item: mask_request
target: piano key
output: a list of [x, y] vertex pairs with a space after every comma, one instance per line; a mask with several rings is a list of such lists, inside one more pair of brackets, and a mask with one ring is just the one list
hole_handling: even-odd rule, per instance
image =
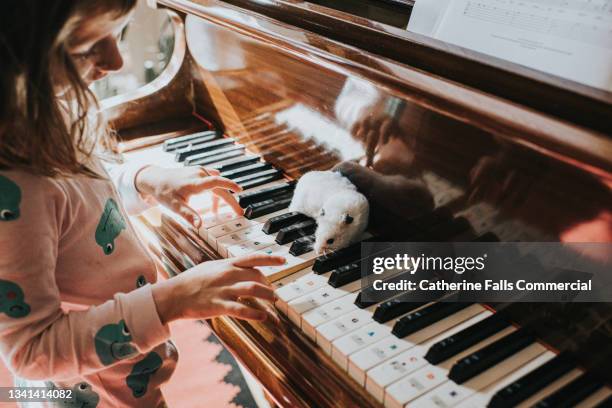
[[[430, 302], [411, 302], [406, 295], [411, 295], [410, 293], [408, 294], [404, 294], [382, 303], [377, 306], [373, 316], [374, 320], [380, 323], [383, 323], [423, 306]], [[401, 338], [410, 333], [403, 334], [394, 330], [393, 333], [397, 337]]]
[[169, 139], [163, 142], [162, 146], [162, 150], [166, 152], [173, 152], [179, 149], [186, 147], [190, 144], [209, 141], [216, 139], [218, 136], [216, 131], [205, 131]]
[[220, 176], [230, 179], [235, 179], [240, 177], [245, 176], [251, 175], [263, 171], [272, 169], [272, 165], [268, 163], [262, 162], [257, 162], [252, 164], [234, 169], [225, 171], [220, 173]]
[[215, 249], [217, 249], [217, 239], [223, 236], [246, 229], [254, 225], [254, 223], [244, 217], [239, 217], [230, 221], [214, 227], [210, 228], [207, 232], [206, 241]]
[[231, 145], [224, 148], [189, 156], [184, 161], [185, 166], [205, 166], [243, 155], [245, 148], [243, 145]]
[[472, 306], [404, 338], [400, 339], [394, 336], [390, 336], [350, 356], [349, 357], [349, 374], [363, 386], [365, 383], [365, 372], [379, 364], [422, 342], [428, 341], [428, 344], [436, 341], [436, 339], [446, 337], [454, 333], [462, 330], [482, 320], [491, 315], [491, 312], [478, 305], [472, 305]]
[[495, 393], [532, 371], [537, 369], [555, 357], [554, 353], [550, 351], [545, 351], [545, 352], [498, 381], [490, 384], [484, 388], [477, 391], [459, 404], [456, 408], [479, 408], [487, 406], [490, 402]]
[[[435, 369], [436, 373], [444, 373], [444, 378], [440, 383], [445, 380], [454, 360], [447, 361], [438, 366], [430, 365], [424, 357], [426, 351], [433, 340], [437, 340], [437, 337], [422, 344], [417, 345], [371, 369], [366, 374], [366, 388], [375, 398], [381, 402], [385, 400], [386, 388], [400, 379], [410, 379], [408, 375], [424, 367]], [[482, 341], [459, 353], [457, 358], [461, 358], [472, 353], [482, 347], [490, 344], [510, 333], [516, 331], [513, 327], [509, 327], [502, 331], [482, 340]]]
[[562, 353], [535, 370], [518, 379], [512, 383], [501, 389], [493, 396], [489, 404], [490, 408], [500, 408], [513, 407], [531, 396], [543, 388], [547, 386], [571, 370], [575, 368], [575, 364], [566, 353]]
[[292, 192], [295, 188], [295, 183], [296, 182], [292, 181], [285, 182], [279, 183], [268, 188], [263, 188], [257, 191], [250, 192], [246, 192], [238, 194], [237, 199], [239, 203], [242, 208], [247, 208], [251, 204], [259, 201], [263, 201], [276, 196], [280, 195], [284, 195]]
[[569, 408], [573, 407], [603, 386], [604, 384], [598, 377], [591, 373], [584, 373], [552, 394], [535, 404], [535, 408]]
[[359, 260], [361, 256], [361, 242], [358, 242], [347, 247], [333, 252], [329, 254], [323, 255], [317, 258], [313, 266], [313, 271], [317, 273], [325, 273], [337, 268], [348, 263], [354, 262]]
[[280, 215], [276, 217], [270, 218], [266, 223], [263, 228], [263, 232], [267, 234], [272, 234], [278, 232], [282, 228], [310, 219], [311, 218], [301, 213], [295, 212], [289, 212]]
[[[388, 336], [391, 330], [391, 325], [381, 324], [376, 322], [372, 322], [348, 334], [333, 341], [332, 346], [332, 358], [344, 371], [348, 370], [348, 356], [371, 344], [375, 343]], [[354, 303], [352, 308], [355, 308]]]
[[255, 180], [260, 180], [265, 178], [271, 181], [277, 180], [283, 177], [283, 173], [279, 170], [274, 168], [264, 170], [260, 171], [234, 178], [235, 182], [240, 185], [245, 185], [251, 183]]
[[448, 359], [453, 356], [477, 343], [485, 338], [511, 325], [498, 314], [495, 314], [473, 326], [468, 328], [463, 331], [448, 337], [433, 345], [426, 354], [425, 359], [432, 364], [437, 364]]
[[599, 408], [612, 408], [612, 389], [606, 387], [602, 387], [596, 391], [588, 397], [581, 401], [575, 408], [592, 408], [590, 407]]
[[263, 234], [251, 240], [248, 240], [242, 243], [237, 244], [230, 246], [226, 250], [228, 257], [238, 257], [250, 254], [259, 250], [275, 245], [275, 241], [271, 236]]
[[416, 401], [409, 401], [411, 406], [431, 406], [437, 402], [441, 402], [451, 406], [458, 403], [474, 394], [475, 392], [499, 381], [512, 373], [521, 367], [545, 353], [546, 349], [537, 343], [532, 343], [531, 345], [515, 353], [508, 358], [495, 365], [461, 385], [457, 384], [452, 381], [446, 381], [434, 390], [423, 389], [419, 391], [422, 396]]
[[269, 203], [267, 202], [263, 205], [260, 203], [256, 203], [248, 206], [245, 210], [244, 218], [250, 219], [259, 217], [268, 214], [281, 210], [286, 209], [290, 205], [291, 201], [291, 196], [282, 196], [275, 199], [271, 199]]
[[[288, 314], [288, 303], [293, 300], [326, 286], [327, 284], [327, 276], [312, 273], [311, 268], [306, 268], [306, 272], [303, 276], [293, 277], [295, 275], [288, 276], [291, 281], [284, 284], [275, 292], [277, 299], [276, 306], [286, 314]], [[295, 274], [296, 276], [304, 271], [300, 271]]]
[[459, 384], [463, 383], [482, 372], [535, 342], [535, 337], [524, 329], [520, 329], [508, 335], [496, 342], [478, 350], [470, 355], [456, 362], [451, 369], [449, 373], [449, 378]]
[[256, 251], [256, 253], [263, 253], [267, 255], [281, 256], [285, 257], [286, 263], [280, 266], [264, 266], [258, 268], [267, 279], [271, 282], [275, 281], [299, 270], [310, 266], [313, 264], [315, 257], [315, 253], [308, 253], [297, 256], [289, 254], [288, 247], [275, 244], [269, 247]]
[[313, 234], [315, 231], [317, 226], [315, 220], [310, 219], [305, 221], [304, 221], [285, 227], [280, 230], [276, 236], [276, 242], [281, 245], [287, 244], [301, 237]]
[[322, 325], [316, 328], [316, 341], [317, 343], [323, 351], [330, 355], [332, 341], [350, 332], [371, 322], [371, 311], [356, 308], [350, 312], [344, 315]]
[[288, 313], [289, 317], [296, 325], [301, 326], [301, 316], [308, 311], [327, 303], [333, 301], [358, 290], [360, 282], [354, 282], [341, 288], [333, 288], [326, 284], [327, 282], [327, 278], [322, 287], [301, 297], [294, 299], [288, 303]]
[[[317, 327], [355, 309], [354, 303], [354, 293], [349, 293], [331, 302], [327, 303], [308, 311], [301, 316], [301, 329], [306, 335], [314, 341], [316, 338], [316, 327]], [[325, 276], [329, 274], [319, 275], [314, 276]]]
[[[418, 345], [394, 358], [369, 371], [366, 386], [370, 385], [370, 389], [375, 390], [377, 398], [382, 395], [385, 406], [401, 406], [447, 380], [448, 374], [453, 364], [452, 359], [436, 366], [430, 364], [423, 358], [426, 347]], [[481, 342], [460, 353], [459, 358], [469, 355], [480, 348], [490, 345], [509, 333], [516, 331], [512, 326], [503, 331], [485, 339]]]
[[307, 235], [309, 236], [302, 237], [296, 240], [292, 243], [290, 248], [289, 253], [296, 256], [307, 253], [313, 251], [313, 247], [315, 240], [314, 235]]
[[351, 264], [343, 266], [332, 271], [328, 282], [331, 286], [336, 288], [355, 281], [359, 280], [361, 277], [361, 263], [351, 263]]
[[224, 147], [235, 144], [235, 142], [232, 138], [220, 138], [222, 139], [213, 140], [202, 143], [194, 144], [187, 147], [179, 150], [175, 152], [175, 160], [178, 162], [182, 162], [190, 158], [196, 159], [200, 154], [205, 153], [224, 148]]
[[253, 164], [261, 161], [261, 157], [257, 156], [240, 156], [242, 157], [234, 158], [230, 159], [224, 162], [213, 165], [211, 168], [216, 170], [221, 173], [229, 171]]
[[399, 337], [404, 337], [440, 320], [465, 308], [469, 307], [472, 303], [464, 302], [437, 302], [422, 308], [403, 317], [396, 322], [393, 328], [393, 334]]
[[274, 181], [283, 179], [283, 174], [280, 172], [276, 173], [271, 173], [267, 175], [262, 175], [261, 177], [249, 179], [248, 181], [238, 182], [238, 183], [245, 191], [249, 189], [267, 184]]

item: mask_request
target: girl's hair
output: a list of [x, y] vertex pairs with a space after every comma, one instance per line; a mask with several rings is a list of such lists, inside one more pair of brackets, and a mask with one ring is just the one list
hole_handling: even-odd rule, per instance
[[[126, 14], [135, 6], [136, 0], [10, 0], [2, 2], [0, 17], [0, 168], [23, 170], [35, 174], [53, 177], [59, 174], [79, 174], [96, 175], [86, 164], [100, 138], [104, 145], [110, 146], [110, 134], [98, 119], [92, 128], [89, 116], [91, 106], [97, 107], [96, 99], [79, 74], [67, 49], [70, 35], [84, 17], [109, 13], [118, 18]], [[60, 97], [54, 87], [54, 80], [59, 76], [67, 83], [66, 93]]]

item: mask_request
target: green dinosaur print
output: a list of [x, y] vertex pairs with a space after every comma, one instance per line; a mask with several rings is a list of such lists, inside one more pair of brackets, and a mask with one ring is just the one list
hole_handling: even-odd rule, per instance
[[135, 364], [130, 374], [126, 377], [126, 382], [128, 386], [132, 391], [133, 396], [136, 398], [142, 397], [147, 391], [150, 378], [162, 365], [162, 359], [157, 353], [151, 352], [142, 360]]
[[94, 340], [96, 353], [104, 365], [109, 365], [119, 360], [129, 358], [134, 356], [139, 352], [130, 343], [132, 338], [128, 328], [124, 320], [120, 320], [118, 324], [108, 324], [99, 329], [95, 336]]
[[[94, 392], [91, 385], [85, 382], [77, 383], [71, 388], [72, 392], [72, 398], [64, 400], [58, 401], [57, 405], [60, 407], [71, 408], [94, 408], [98, 405], [100, 398], [98, 394]], [[58, 389], [53, 383], [52, 389]]]
[[97, 227], [95, 234], [96, 243], [101, 246], [105, 254], [109, 255], [114, 251], [115, 247], [114, 241], [124, 228], [126, 230], [126, 223], [115, 200], [110, 197], [106, 202], [104, 210]]
[[12, 221], [18, 219], [20, 215], [21, 191], [18, 185], [11, 180], [1, 175], [0, 176], [0, 221]]
[[14, 318], [20, 318], [26, 316], [30, 313], [30, 307], [24, 300], [24, 294], [21, 288], [16, 283], [5, 280], [0, 280], [0, 313], [4, 313], [8, 316]]

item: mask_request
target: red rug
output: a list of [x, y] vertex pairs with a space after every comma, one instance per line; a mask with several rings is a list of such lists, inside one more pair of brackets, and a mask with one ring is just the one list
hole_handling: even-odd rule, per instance
[[[171, 325], [172, 338], [179, 350], [180, 356], [178, 366], [171, 380], [164, 388], [165, 397], [170, 408], [185, 408], [206, 407], [210, 408], [233, 407], [255, 408], [255, 404], [242, 375], [234, 359], [220, 344], [207, 325], [196, 321], [179, 321]], [[5, 366], [0, 363], [0, 386], [13, 386], [12, 376]], [[0, 407], [17, 407], [11, 403], [0, 403]]]

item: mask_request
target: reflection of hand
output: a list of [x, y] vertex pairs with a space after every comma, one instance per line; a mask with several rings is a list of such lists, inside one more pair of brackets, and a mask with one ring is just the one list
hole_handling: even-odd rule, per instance
[[355, 123], [351, 129], [351, 133], [365, 145], [366, 151], [366, 166], [371, 167], [374, 158], [379, 148], [389, 142], [390, 139], [399, 135], [400, 131], [396, 115], [389, 112], [387, 104], [381, 102], [373, 106], [369, 113]]
[[220, 199], [224, 200], [237, 214], [241, 215], [243, 211], [230, 191], [238, 192], [243, 189], [236, 183], [228, 179], [220, 177], [218, 171], [195, 166], [189, 167], [167, 169], [154, 166], [149, 166], [138, 172], [135, 182], [138, 191], [153, 198], [158, 202], [180, 215], [195, 226], [199, 227], [201, 220], [197, 212], [188, 205], [189, 198], [193, 195], [208, 191], [212, 191], [213, 211], [217, 210]]
[[281, 257], [258, 254], [241, 257], [207, 262], [194, 267], [171, 279], [153, 284], [153, 295], [160, 318], [164, 324], [179, 319], [204, 319], [224, 315], [228, 315], [242, 319], [257, 320], [265, 320], [266, 312], [239, 302], [239, 298], [256, 298], [272, 302], [274, 298], [274, 293], [265, 277], [257, 268], [261, 266], [276, 266], [284, 264], [285, 259]]

